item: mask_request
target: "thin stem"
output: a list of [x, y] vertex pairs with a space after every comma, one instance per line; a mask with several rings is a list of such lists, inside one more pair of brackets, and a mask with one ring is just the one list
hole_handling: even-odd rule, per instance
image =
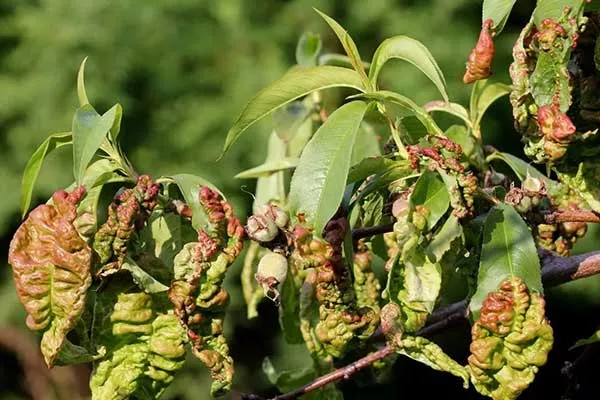
[[[600, 273], [600, 251], [569, 257], [562, 257], [543, 249], [540, 253], [540, 259], [543, 265], [542, 272], [543, 285], [547, 288]], [[393, 348], [387, 345], [382, 348], [344, 367], [338, 369], [316, 379], [310, 383], [290, 392], [275, 397], [270, 400], [287, 400], [296, 398], [333, 382], [349, 379], [351, 375], [381, 359], [395, 353]], [[430, 335], [443, 330], [468, 316], [468, 301], [465, 299], [436, 311], [429, 317], [426, 325], [416, 333], [421, 336]], [[246, 398], [260, 398], [255, 395]]]
[[352, 230], [352, 237], [355, 241], [360, 239], [393, 231], [394, 223], [387, 223], [389, 224], [375, 225], [377, 226], [359, 228]]

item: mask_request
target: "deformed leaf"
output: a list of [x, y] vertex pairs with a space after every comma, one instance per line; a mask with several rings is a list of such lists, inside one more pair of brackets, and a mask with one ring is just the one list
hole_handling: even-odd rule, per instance
[[592, 210], [600, 213], [600, 184], [598, 173], [600, 169], [594, 162], [582, 162], [579, 166], [575, 174], [571, 171], [567, 172], [561, 172], [557, 171], [560, 181], [572, 189], [582, 198], [583, 198]]
[[72, 130], [73, 142], [73, 170], [75, 179], [78, 184], [81, 184], [85, 170], [109, 132], [117, 119], [119, 104], [115, 105], [104, 114], [100, 116], [91, 105], [87, 104], [79, 108], [75, 113], [73, 120]]
[[345, 68], [330, 66], [319, 66], [315, 67], [292, 69], [280, 79], [258, 93], [246, 106], [228, 133], [225, 142], [223, 152], [227, 151], [240, 135], [255, 123], [275, 110], [296, 99], [318, 90], [336, 87], [349, 87], [361, 91], [365, 90], [360, 77], [355, 71]]
[[430, 314], [433, 310], [441, 287], [441, 268], [439, 263], [434, 263], [421, 254], [416, 254], [404, 262], [404, 273], [405, 287], [407, 296], [406, 301], [419, 303], [425, 306], [425, 308]]
[[131, 275], [133, 280], [138, 286], [141, 289], [145, 292], [151, 294], [165, 292], [170, 288], [163, 284], [147, 272], [137, 264], [134, 260], [129, 257], [126, 257], [125, 260], [121, 266], [121, 269], [129, 271]]
[[533, 15], [533, 19], [538, 28], [543, 20], [549, 18], [556, 20], [558, 20], [566, 8], [570, 8], [575, 13], [581, 12], [586, 1], [582, 0], [538, 0]]
[[72, 144], [72, 136], [70, 132], [68, 133], [58, 133], [50, 136], [37, 148], [28, 161], [23, 173], [21, 188], [21, 196], [20, 205], [22, 217], [25, 217], [29, 209], [34, 186], [39, 174], [44, 158], [51, 152], [56, 149], [66, 145]]
[[543, 297], [538, 293], [528, 291], [527, 287], [520, 278], [514, 277], [500, 283], [497, 290], [490, 292], [483, 303], [480, 316], [472, 328], [472, 342], [470, 346], [471, 354], [468, 359], [469, 364], [467, 367], [471, 375], [471, 380], [478, 392], [497, 400], [515, 400], [533, 380], [538, 369], [546, 363], [548, 354], [553, 344], [553, 331], [545, 316], [545, 303]]
[[482, 305], [488, 294], [497, 290], [503, 281], [517, 278], [522, 279], [531, 291], [543, 293], [541, 278], [541, 268], [535, 243], [531, 233], [526, 224], [512, 206], [501, 204], [492, 208], [487, 217], [484, 227], [483, 238], [476, 292], [471, 299], [470, 306], [471, 314], [477, 319]]
[[96, 364], [90, 383], [93, 400], [112, 399], [116, 400], [136, 398], [157, 399], [173, 379], [175, 374], [182, 366], [185, 361], [185, 345], [188, 339], [185, 330], [175, 315], [158, 313], [160, 301], [145, 293], [120, 293], [108, 317], [103, 319], [103, 325], [98, 343], [105, 345], [109, 350], [108, 355]]
[[333, 216], [340, 204], [346, 184], [346, 180], [350, 165], [352, 151], [359, 128], [368, 107], [367, 103], [360, 101], [353, 101], [341, 107], [331, 114], [325, 122], [317, 131], [303, 152], [298, 166], [292, 178], [289, 195], [291, 214], [304, 213], [308, 222], [314, 227], [316, 235], [320, 236], [328, 220]]
[[288, 269], [288, 275], [286, 279], [283, 283], [280, 289], [281, 297], [279, 315], [279, 321], [286, 341], [291, 344], [299, 344], [304, 343], [300, 329], [299, 305], [299, 291], [294, 282], [294, 278]]
[[67, 334], [75, 325], [84, 308], [88, 289], [91, 283], [90, 269], [91, 259], [91, 249], [79, 235], [73, 223], [76, 217], [76, 204], [83, 194], [83, 188], [77, 188], [72, 192], [58, 191], [52, 195], [53, 204], [43, 204], [34, 209], [16, 232], [11, 242], [9, 252], [9, 262], [12, 267], [18, 295], [28, 314], [26, 322], [30, 329], [43, 331], [41, 347], [46, 363], [51, 367], [62, 346]]
[[400, 59], [408, 62], [412, 64], [424, 73], [435, 85], [441, 94], [444, 101], [448, 102], [449, 100], [446, 88], [446, 82], [442, 72], [429, 50], [418, 40], [405, 36], [394, 36], [383, 41], [379, 46], [374, 54], [369, 72], [369, 78], [372, 85], [375, 86], [380, 72], [384, 65], [391, 59]]

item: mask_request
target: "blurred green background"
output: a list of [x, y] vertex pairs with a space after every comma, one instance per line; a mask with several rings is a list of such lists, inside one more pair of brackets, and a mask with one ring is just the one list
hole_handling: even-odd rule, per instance
[[[4, 266], [0, 272], [0, 399], [68, 399], [86, 397], [86, 368], [44, 370], [35, 349], [36, 336], [26, 331], [24, 321], [25, 314], [17, 300], [9, 266], [5, 264], [9, 240], [20, 222], [18, 205], [21, 173], [31, 153], [51, 133], [70, 130], [71, 118], [77, 104], [75, 81], [78, 66], [87, 55], [86, 84], [91, 101], [101, 113], [117, 101], [124, 106], [121, 140], [137, 170], [157, 176], [185, 172], [203, 176], [218, 185], [234, 203], [240, 218], [250, 211], [254, 182], [232, 180], [234, 174], [262, 162], [271, 122], [267, 119], [238, 141], [224, 159], [216, 163], [226, 133], [246, 102], [260, 89], [273, 81], [294, 63], [295, 42], [304, 31], [320, 32], [326, 51], [342, 51], [335, 38], [311, 7], [317, 7], [337, 19], [352, 34], [366, 60], [384, 38], [402, 33], [420, 40], [431, 50], [445, 74], [452, 100], [467, 105], [470, 88], [461, 83], [465, 61], [480, 32], [481, 0], [290, 0], [286, 1], [248, 0], [109, 1], [99, 0], [0, 0], [0, 181], [3, 189], [0, 204], [0, 252]], [[226, 327], [236, 365], [235, 398], [242, 392], [275, 394], [260, 368], [264, 356], [270, 356], [278, 367], [300, 366], [308, 362], [303, 348], [285, 346], [278, 332], [276, 310], [268, 303], [261, 304], [259, 320], [247, 321], [239, 288], [239, 263], [231, 270], [227, 283], [233, 294]], [[587, 281], [552, 293], [550, 316], [569, 327], [574, 317], [583, 321], [583, 328], [558, 332], [557, 339], [565, 342], [553, 351], [550, 364], [523, 398], [558, 398], [568, 387], [560, 372], [563, 361], [577, 355], [566, 351], [575, 338], [592, 332], [594, 320], [583, 316], [598, 311], [597, 281]], [[371, 396], [437, 398], [440, 393], [468, 398], [480, 398], [472, 391], [465, 393], [454, 378], [432, 371], [411, 361], [401, 360], [386, 383], [375, 388], [369, 380], [360, 378], [344, 385], [347, 399]], [[411, 66], [398, 62], [385, 68], [381, 85], [408, 95], [420, 103], [436, 99], [437, 91], [427, 78]], [[520, 144], [512, 125], [509, 104], [504, 100], [493, 106], [484, 124], [484, 139], [498, 148], [520, 153]], [[45, 201], [54, 190], [67, 186], [72, 180], [69, 150], [57, 150], [46, 160], [34, 194], [34, 204]], [[518, 1], [505, 31], [497, 42], [494, 79], [508, 83], [511, 44], [533, 8], [534, 0]], [[203, 399], [208, 397], [208, 377], [198, 361], [191, 359], [164, 397], [171, 399]], [[435, 339], [463, 362], [468, 352], [468, 328], [466, 324]], [[567, 321], [562, 311], [577, 302]], [[590, 239], [581, 246], [593, 249], [594, 241]]]

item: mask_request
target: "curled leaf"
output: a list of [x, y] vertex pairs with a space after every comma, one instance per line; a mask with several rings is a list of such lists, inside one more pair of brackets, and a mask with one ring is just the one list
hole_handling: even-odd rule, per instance
[[75, 325], [85, 306], [86, 293], [91, 283], [90, 271], [91, 257], [91, 250], [87, 244], [79, 235], [73, 224], [76, 217], [76, 204], [85, 192], [80, 186], [70, 193], [63, 191], [56, 191], [52, 197], [53, 204], [43, 204], [34, 209], [16, 232], [11, 242], [9, 252], [9, 263], [11, 264], [18, 295], [28, 314], [26, 322], [29, 329], [44, 331], [41, 347], [46, 363], [52, 367], [55, 358], [59, 352], [67, 334]]
[[474, 48], [469, 56], [463, 80], [464, 84], [469, 84], [481, 79], [484, 79], [488, 77], [492, 74], [491, 67], [494, 54], [493, 31], [493, 21], [490, 19], [484, 21], [482, 27], [478, 41], [475, 48]]
[[471, 375], [471, 381], [479, 392], [496, 400], [507, 400], [516, 399], [519, 395], [533, 380], [538, 369], [546, 363], [548, 353], [553, 345], [553, 331], [545, 317], [544, 300], [540, 294], [529, 292], [527, 287], [520, 278], [513, 278], [503, 282], [498, 290], [489, 294], [482, 307], [480, 317], [473, 326], [468, 369]]

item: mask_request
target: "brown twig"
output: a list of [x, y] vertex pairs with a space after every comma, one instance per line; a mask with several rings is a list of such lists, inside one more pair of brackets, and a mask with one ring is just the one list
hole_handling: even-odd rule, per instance
[[394, 223], [387, 223], [389, 224], [375, 225], [377, 226], [359, 228], [352, 230], [352, 237], [355, 241], [363, 238], [385, 233], [394, 231], [393, 230]]
[[[600, 251], [569, 257], [562, 257], [548, 251], [543, 250], [539, 252], [542, 265], [542, 278], [543, 284], [547, 288], [600, 273]], [[295, 390], [272, 398], [271, 400], [286, 400], [295, 399], [300, 396], [337, 381], [349, 379], [351, 375], [379, 360], [380, 360], [396, 352], [388, 345], [344, 367], [338, 369], [320, 377], [309, 383]], [[429, 317], [425, 326], [416, 333], [421, 336], [427, 336], [443, 330], [468, 316], [468, 300], [463, 300], [438, 310]]]
[[600, 223], [600, 215], [596, 212], [585, 210], [563, 210], [547, 214], [544, 217], [547, 223], [551, 224], [555, 223], [568, 222], [581, 222]]

